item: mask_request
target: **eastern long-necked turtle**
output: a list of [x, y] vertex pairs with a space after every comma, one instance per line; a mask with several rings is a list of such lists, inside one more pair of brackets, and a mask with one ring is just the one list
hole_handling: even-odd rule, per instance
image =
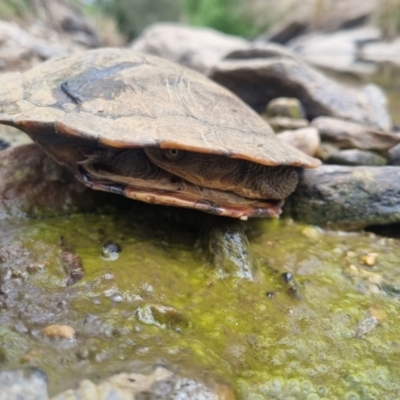
[[130, 198], [152, 203], [193, 208], [216, 214], [245, 219], [253, 216], [268, 217], [280, 214], [281, 201], [294, 190], [298, 180], [298, 169], [317, 167], [320, 163], [277, 139], [269, 126], [252, 110], [233, 94], [200, 74], [165, 60], [124, 49], [102, 49], [47, 61], [24, 73], [3, 74], [0, 78], [0, 123], [14, 126], [25, 132], [53, 158], [73, 171], [77, 178], [89, 187], [121, 194]]

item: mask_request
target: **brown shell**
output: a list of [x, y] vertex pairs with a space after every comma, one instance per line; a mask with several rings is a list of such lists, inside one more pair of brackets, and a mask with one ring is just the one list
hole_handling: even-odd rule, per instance
[[[319, 166], [319, 161], [308, 156], [277, 139], [269, 126], [256, 113], [230, 92], [200, 74], [162, 59], [125, 49], [101, 49], [48, 61], [22, 74], [13, 73], [0, 76], [0, 123], [13, 125], [37, 137], [43, 132], [83, 138], [108, 146], [120, 148], [157, 146], [163, 148], [174, 148], [205, 153], [213, 153], [247, 160], [266, 165], [288, 165], [309, 168]], [[68, 95], [61, 87], [65, 81], [72, 96]]]

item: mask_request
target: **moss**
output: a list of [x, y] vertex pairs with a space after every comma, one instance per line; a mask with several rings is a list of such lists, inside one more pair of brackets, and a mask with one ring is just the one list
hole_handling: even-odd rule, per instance
[[[400, 284], [397, 269], [400, 258], [400, 247], [398, 241], [365, 234], [345, 234], [341, 232], [318, 231], [318, 235], [308, 235], [310, 228], [287, 221], [250, 221], [247, 226], [252, 250], [259, 262], [261, 278], [255, 282], [233, 277], [222, 279], [204, 261], [193, 258], [193, 245], [196, 239], [196, 232], [183, 226], [174, 226], [155, 215], [134, 212], [124, 215], [97, 215], [23, 222], [7, 230], [7, 240], [14, 235], [27, 247], [33, 260], [47, 264], [46, 269], [31, 276], [25, 284], [31, 286], [29, 296], [21, 298], [20, 309], [35, 307], [35, 318], [23, 312], [24, 322], [34, 333], [50, 322], [71, 325], [77, 331], [76, 342], [68, 344], [43, 338], [39, 335], [22, 335], [27, 346], [45, 352], [34, 362], [48, 373], [52, 392], [58, 392], [85, 376], [102, 378], [114, 372], [133, 367], [133, 362], [173, 364], [187, 371], [205, 371], [233, 384], [241, 398], [313, 399], [378, 398], [397, 396], [398, 390], [393, 383], [400, 379], [398, 327], [398, 297], [394, 291], [391, 297], [377, 285], [370, 284], [365, 274], [348, 275], [344, 272], [350, 264], [366, 270], [372, 269], [362, 264], [362, 257], [367, 253], [378, 253], [374, 273], [381, 275], [383, 282], [395, 286]], [[60, 235], [73, 252], [82, 258], [86, 276], [73, 286], [66, 287], [66, 276], [58, 259]], [[372, 308], [386, 311], [387, 318], [359, 339], [354, 336], [358, 326]], [[120, 257], [115, 262], [101, 258], [101, 244], [110, 239], [122, 246]], [[288, 280], [282, 279], [282, 273], [291, 272], [301, 297], [293, 296]], [[18, 365], [20, 353], [9, 350], [5, 366]], [[2, 314], [5, 322], [13, 320], [13, 310], [6, 309]], [[139, 310], [157, 310], [144, 322]], [[61, 308], [54, 306], [64, 298]]]

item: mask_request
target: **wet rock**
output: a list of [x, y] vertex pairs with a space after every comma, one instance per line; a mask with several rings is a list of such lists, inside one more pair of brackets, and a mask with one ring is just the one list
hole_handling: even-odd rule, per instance
[[359, 53], [359, 57], [364, 60], [378, 62], [391, 62], [400, 65], [400, 56], [399, 58], [400, 51], [400, 38], [398, 38], [393, 41], [389, 43], [387, 42], [368, 43], [364, 45], [361, 49]]
[[181, 331], [181, 329], [187, 327], [189, 324], [189, 322], [182, 312], [173, 307], [163, 305], [159, 304], [146, 304], [148, 305], [138, 307], [136, 314], [139, 320], [144, 323], [149, 325], [153, 325], [153, 324], [162, 328], [167, 328], [172, 329], [176, 331]]
[[286, 117], [274, 117], [270, 118], [265, 118], [275, 132], [282, 132], [288, 130], [293, 130], [298, 129], [305, 128], [310, 125], [309, 124], [308, 120], [304, 119], [294, 119]]
[[48, 400], [47, 387], [47, 378], [43, 373], [35, 369], [18, 369], [14, 370], [4, 371], [0, 372], [0, 400]]
[[312, 127], [307, 127], [307, 128], [285, 131], [277, 134], [277, 137], [296, 148], [311, 156], [315, 156], [317, 154], [320, 144], [320, 139], [319, 135], [318, 130]]
[[390, 119], [386, 106], [386, 98], [382, 91], [375, 85], [367, 85], [361, 88], [351, 88], [336, 82], [296, 59], [287, 57], [266, 58], [231, 60], [224, 60], [217, 65], [210, 75], [215, 81], [231, 90], [257, 111], [262, 112], [268, 102], [277, 97], [293, 97], [300, 100], [309, 119], [324, 115], [357, 121], [388, 130], [391, 125]]
[[162, 57], [178, 63], [206, 74], [226, 55], [232, 51], [248, 47], [249, 43], [245, 40], [241, 38], [224, 34], [209, 28], [192, 28], [181, 24], [165, 23], [158, 23], [149, 27], [135, 40], [131, 46], [132, 50], [138, 51]]
[[221, 219], [219, 221], [213, 220], [208, 224], [205, 225], [195, 245], [196, 251], [202, 255], [217, 271], [221, 277], [234, 276], [251, 280], [255, 279], [257, 275], [258, 265], [253, 255], [246, 235], [243, 226], [240, 222]]
[[273, 117], [280, 116], [287, 117], [293, 119], [305, 119], [305, 114], [303, 108], [299, 100], [294, 98], [287, 98], [281, 97], [283, 98], [277, 98], [270, 101], [267, 105], [266, 109], [266, 113], [267, 117]]
[[119, 203], [119, 196], [105, 196], [105, 194], [88, 189], [82, 184], [76, 180], [74, 176], [56, 163], [34, 144], [30, 144], [1, 151], [0, 164], [0, 220], [11, 217], [46, 216], [71, 214], [78, 211], [83, 212], [92, 211], [107, 204]]
[[66, 284], [68, 286], [72, 285], [84, 277], [84, 269], [82, 261], [80, 257], [76, 253], [66, 250], [61, 252], [60, 256], [64, 264], [64, 267], [68, 277]]
[[60, 325], [54, 324], [46, 327], [41, 330], [42, 334], [50, 338], [58, 338], [62, 339], [73, 340], [75, 337], [75, 330], [73, 327], [66, 325]]
[[146, 398], [156, 399], [187, 400], [191, 399], [196, 400], [210, 399], [221, 400], [234, 400], [235, 396], [232, 390], [229, 386], [211, 381], [204, 384], [201, 380], [180, 376], [175, 374], [166, 368], [159, 366], [151, 374], [133, 373], [122, 373], [114, 375], [98, 384], [93, 383], [89, 380], [82, 380], [77, 390], [69, 390], [58, 395], [52, 398], [52, 400], [78, 400], [111, 399], [118, 400]]
[[104, 244], [103, 244], [101, 253], [103, 258], [113, 261], [117, 260], [121, 251], [121, 246], [117, 243], [112, 241], [108, 241]]
[[388, 152], [389, 159], [388, 163], [391, 165], [400, 165], [400, 142], [399, 144], [391, 148]]
[[392, 133], [372, 127], [368, 125], [358, 123], [329, 117], [318, 117], [312, 121], [311, 126], [317, 128], [323, 141], [327, 141], [342, 149], [355, 148], [365, 150], [386, 150], [400, 142], [400, 134]]
[[315, 170], [306, 170], [301, 175], [299, 184], [294, 194], [289, 198], [284, 211], [295, 219], [316, 225], [352, 229], [357, 229], [372, 225], [381, 225], [400, 222], [400, 167], [353, 167], [324, 165]]
[[330, 34], [325, 34], [311, 33], [297, 38], [288, 43], [290, 48], [304, 59], [312, 64], [325, 68], [343, 72], [366, 73], [371, 73], [375, 72], [376, 68], [374, 64], [363, 62], [358, 59], [358, 50], [361, 45], [367, 42], [378, 40], [381, 36], [380, 29], [373, 27], [363, 27], [358, 29], [344, 30]]
[[371, 151], [362, 150], [354, 149], [349, 149], [347, 150], [343, 150], [336, 153], [327, 158], [325, 162], [328, 164], [344, 165], [361, 166], [363, 165], [368, 166], [383, 166], [387, 164], [386, 158], [381, 155]]

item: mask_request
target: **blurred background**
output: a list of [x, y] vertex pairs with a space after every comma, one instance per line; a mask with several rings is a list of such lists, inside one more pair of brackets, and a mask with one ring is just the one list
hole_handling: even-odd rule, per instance
[[[400, 0], [305, 0], [301, 2], [294, 0], [53, 0], [0, 0], [0, 71], [22, 70], [47, 58], [88, 48], [107, 46], [130, 46], [133, 40], [140, 38], [146, 28], [160, 22], [173, 22], [195, 27], [208, 27], [227, 34], [244, 38], [255, 43], [277, 43], [286, 47], [326, 73], [339, 75], [339, 79], [352, 83], [374, 82], [383, 87], [389, 99], [392, 117], [396, 124], [400, 123], [398, 114], [400, 85]], [[23, 29], [17, 32], [17, 26]]]

